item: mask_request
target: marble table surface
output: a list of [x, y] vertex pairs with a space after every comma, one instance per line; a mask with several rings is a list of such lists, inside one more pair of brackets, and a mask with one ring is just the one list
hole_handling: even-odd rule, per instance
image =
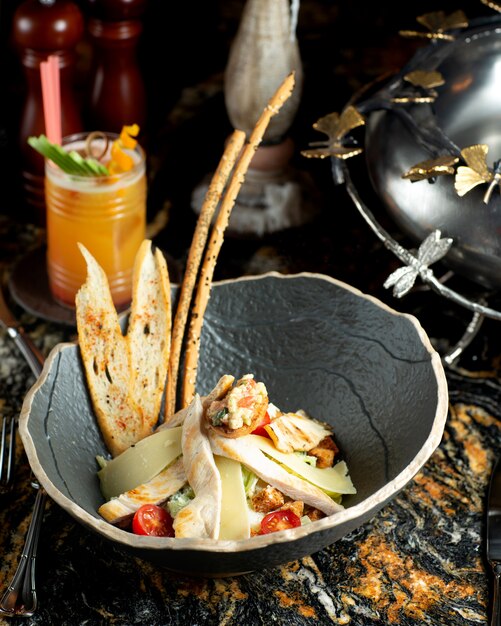
[[[485, 501], [491, 467], [501, 451], [501, 396], [498, 322], [486, 321], [472, 344], [452, 366], [446, 368], [450, 397], [449, 413], [442, 443], [419, 473], [395, 499], [366, 524], [320, 552], [294, 562], [232, 578], [210, 579], [181, 576], [128, 556], [78, 524], [53, 502], [48, 504], [41, 533], [37, 572], [39, 608], [32, 618], [0, 618], [0, 624], [67, 625], [133, 624], [180, 625], [337, 624], [381, 626], [389, 624], [411, 626], [423, 624], [450, 626], [487, 623], [490, 598], [490, 573], [484, 556]], [[446, 349], [459, 338], [462, 314], [437, 301], [438, 296], [416, 292], [406, 304], [391, 302], [391, 295], [376, 285], [391, 263], [387, 252], [370, 243], [372, 238], [354, 218], [349, 238], [333, 229], [331, 213], [305, 228], [264, 241], [246, 242], [227, 240], [226, 253], [236, 262], [238, 248], [243, 274], [269, 270], [294, 271], [307, 268], [339, 275], [343, 280], [387, 300], [393, 307], [416, 312], [437, 349]], [[0, 589], [4, 588], [14, 573], [28, 525], [35, 495], [29, 484], [29, 469], [18, 441], [15, 490], [0, 497]], [[17, 416], [26, 393], [35, 380], [9, 338], [2, 332], [0, 336], [0, 413]], [[0, 243], [4, 252], [4, 268], [12, 267], [23, 251], [43, 243], [44, 229], [7, 218], [0, 218]], [[11, 301], [17, 316], [45, 356], [60, 341], [75, 340], [74, 328], [45, 320]], [[317, 251], [305, 260], [301, 246], [313, 248]], [[223, 270], [230, 265], [222, 257]], [[355, 247], [347, 242], [355, 237]]]
[[[485, 556], [486, 493], [492, 465], [501, 453], [501, 353], [498, 322], [487, 320], [461, 357], [446, 369], [450, 401], [443, 442], [406, 488], [366, 524], [320, 552], [294, 562], [232, 578], [210, 579], [180, 576], [127, 555], [87, 530], [49, 500], [41, 533], [36, 576], [40, 608], [32, 618], [0, 618], [0, 625], [81, 626], [177, 626], [339, 625], [368, 626], [463, 626], [489, 623], [491, 575]], [[470, 318], [464, 311], [419, 288], [398, 302], [381, 285], [398, 265], [354, 212], [343, 189], [333, 189], [328, 162], [312, 163], [296, 160], [320, 191], [319, 213], [302, 227], [255, 238], [225, 240], [215, 279], [274, 271], [289, 273], [304, 271], [321, 272], [348, 283], [387, 302], [391, 307], [417, 315], [438, 351], [445, 354], [460, 337]], [[222, 74], [216, 72], [197, 86], [195, 81], [173, 98], [161, 131], [152, 143], [149, 218], [161, 208], [167, 212], [167, 224], [154, 241], [170, 256], [174, 270], [182, 267], [196, 217], [189, 207], [191, 190], [217, 160], [229, 126], [224, 115]], [[307, 80], [300, 123], [294, 128], [297, 150], [318, 138], [311, 130], [312, 122], [345, 102], [350, 94], [389, 66], [398, 67], [412, 49], [395, 46], [396, 36], [380, 39], [385, 17], [371, 4], [364, 43], [352, 24], [358, 17], [358, 3], [332, 3], [322, 0], [304, 4], [301, 34]], [[5, 588], [15, 572], [36, 495], [29, 484], [30, 471], [18, 440], [15, 490], [0, 496], [0, 592]], [[13, 206], [0, 217], [0, 270], [8, 272], [31, 251], [45, 243], [44, 227], [32, 223]], [[5, 333], [0, 330], [0, 415], [17, 416], [34, 377]], [[44, 311], [32, 311], [12, 300], [16, 316], [45, 356], [58, 342], [76, 339], [74, 327], [46, 319]], [[391, 25], [405, 27], [410, 23], [393, 15]], [[233, 21], [243, 3], [231, 2]], [[193, 137], [198, 138], [198, 152], [194, 153]]]

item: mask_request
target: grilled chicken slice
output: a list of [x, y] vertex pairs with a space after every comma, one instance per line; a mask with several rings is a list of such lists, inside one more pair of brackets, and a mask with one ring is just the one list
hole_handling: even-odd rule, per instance
[[183, 425], [182, 440], [183, 459], [187, 478], [195, 494], [195, 498], [176, 515], [173, 525], [176, 537], [218, 538], [220, 525], [222, 496], [222, 487], [220, 475], [215, 463], [210, 444], [205, 428], [202, 403], [197, 393], [191, 404]]
[[145, 504], [153, 504], [160, 505], [185, 485], [187, 480], [182, 457], [179, 457], [177, 460], [151, 480], [110, 500], [101, 506], [98, 510], [99, 514], [111, 524], [120, 525], [128, 521], [141, 506]]
[[175, 427], [182, 426], [185, 420], [191, 405], [182, 409], [170, 416], [165, 418], [165, 420], [162, 424], [158, 426], [156, 430], [162, 430]]
[[274, 419], [265, 427], [278, 450], [285, 453], [290, 453], [294, 451], [308, 451], [316, 446], [327, 436], [332, 435], [332, 432], [319, 422], [312, 419], [296, 413], [286, 413]]
[[[204, 409], [208, 407], [213, 402], [219, 400], [225, 396], [231, 388], [234, 381], [234, 377], [230, 375], [223, 375], [219, 380], [214, 388], [207, 396], [202, 398], [202, 404]], [[183, 424], [189, 409], [189, 406], [178, 411], [174, 414], [165, 418], [165, 421], [157, 428], [159, 429], [170, 428], [180, 426]]]
[[286, 471], [278, 464], [272, 461], [255, 446], [245, 441], [245, 437], [232, 439], [217, 434], [211, 430], [209, 435], [213, 453], [231, 458], [240, 462], [251, 470], [265, 482], [271, 485], [294, 500], [300, 500], [311, 506], [319, 509], [328, 515], [344, 510], [343, 506], [338, 504], [320, 489], [308, 482]]

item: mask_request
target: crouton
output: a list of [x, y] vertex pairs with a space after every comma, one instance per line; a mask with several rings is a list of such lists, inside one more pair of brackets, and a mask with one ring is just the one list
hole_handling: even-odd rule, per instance
[[268, 485], [254, 495], [251, 500], [251, 504], [255, 511], [266, 513], [277, 509], [284, 505], [284, 495], [277, 489], [269, 485]]

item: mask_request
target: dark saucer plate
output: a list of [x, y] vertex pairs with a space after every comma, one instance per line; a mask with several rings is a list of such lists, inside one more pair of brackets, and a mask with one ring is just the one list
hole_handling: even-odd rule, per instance
[[8, 286], [11, 294], [16, 303], [28, 312], [38, 317], [48, 321], [75, 327], [76, 325], [75, 311], [58, 303], [52, 296], [49, 287], [46, 266], [46, 246], [41, 246], [30, 251], [17, 262], [13, 268], [10, 276]]

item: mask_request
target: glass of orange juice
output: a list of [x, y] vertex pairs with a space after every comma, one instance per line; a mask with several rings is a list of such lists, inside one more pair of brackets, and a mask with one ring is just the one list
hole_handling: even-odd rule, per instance
[[[131, 298], [133, 265], [136, 253], [145, 236], [146, 220], [146, 193], [145, 154], [138, 142], [133, 150], [127, 151], [135, 163], [129, 171], [107, 176], [78, 176], [66, 173], [46, 159], [45, 174], [45, 189], [47, 225], [47, 265], [50, 290], [55, 300], [63, 305], [74, 307], [76, 293], [86, 279], [86, 264], [77, 246], [78, 242], [82, 243], [96, 259], [107, 275], [113, 300], [117, 309], [127, 308]], [[63, 138], [63, 149], [83, 153], [88, 133], [80, 133]], [[100, 133], [100, 137], [93, 140], [93, 151], [105, 150], [119, 136], [109, 133]], [[105, 166], [110, 158], [106, 154], [100, 159]]]

